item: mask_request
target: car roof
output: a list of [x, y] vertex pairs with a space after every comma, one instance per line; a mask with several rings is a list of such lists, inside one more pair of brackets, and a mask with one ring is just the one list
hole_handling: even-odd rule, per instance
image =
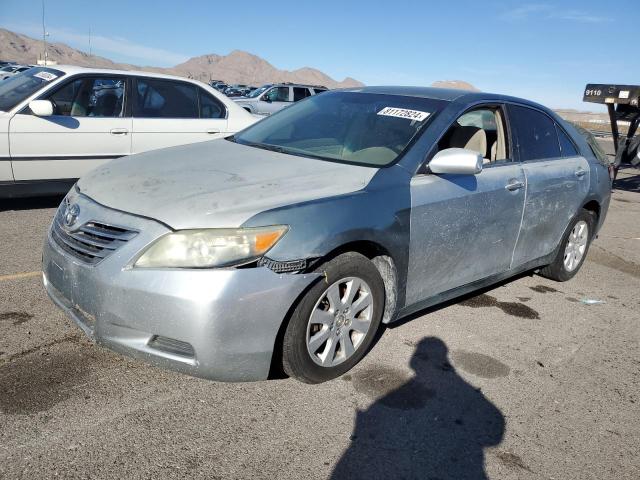
[[550, 112], [548, 108], [534, 102], [520, 98], [506, 95], [475, 91], [430, 87], [400, 86], [366, 86], [360, 87], [342, 89], [342, 91], [406, 96], [448, 101], [452, 102], [458, 100], [469, 103], [484, 101], [508, 102], [519, 103], [535, 107]]
[[[179, 76], [146, 71], [130, 70], [108, 69], [75, 66], [71, 65], [48, 65], [45, 67], [61, 71], [68, 75], [81, 73], [100, 74], [116, 74], [123, 75], [123, 74], [135, 76], [144, 76], [194, 82], [199, 83], [204, 83], [197, 80]], [[44, 67], [40, 65], [37, 67]]]

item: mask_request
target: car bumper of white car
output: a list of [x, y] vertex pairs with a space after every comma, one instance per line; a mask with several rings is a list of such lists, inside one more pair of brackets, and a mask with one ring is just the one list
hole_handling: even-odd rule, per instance
[[45, 288], [55, 304], [77, 323], [88, 336], [109, 349], [150, 362], [155, 365], [208, 379], [226, 381], [249, 381], [267, 379], [277, 334], [289, 310], [299, 296], [318, 276], [314, 274], [278, 274], [264, 267], [237, 269], [139, 269], [127, 267], [133, 257], [166, 227], [152, 221], [107, 209], [80, 195], [76, 195], [74, 201], [78, 203], [85, 221], [98, 215], [101, 222], [132, 227], [138, 232], [136, 237], [94, 265], [87, 264], [61, 245], [51, 228], [43, 252], [43, 277]]

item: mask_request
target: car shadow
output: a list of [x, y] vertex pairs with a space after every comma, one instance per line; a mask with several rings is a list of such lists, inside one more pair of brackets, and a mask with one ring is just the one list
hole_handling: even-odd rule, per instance
[[42, 209], [57, 208], [62, 201], [65, 195], [57, 195], [26, 198], [20, 198], [0, 199], [0, 211], [14, 211], [25, 210]]
[[[335, 480], [352, 479], [483, 479], [487, 478], [484, 468], [484, 449], [501, 443], [505, 429], [505, 419], [501, 411], [484, 396], [481, 391], [460, 377], [448, 359], [448, 350], [441, 338], [427, 337], [419, 342], [411, 359], [410, 365], [415, 374], [376, 400], [368, 409], [357, 411], [351, 443], [338, 462], [330, 477]], [[353, 373], [354, 388], [359, 389], [375, 388], [380, 384], [397, 377], [397, 375], [363, 371]]]

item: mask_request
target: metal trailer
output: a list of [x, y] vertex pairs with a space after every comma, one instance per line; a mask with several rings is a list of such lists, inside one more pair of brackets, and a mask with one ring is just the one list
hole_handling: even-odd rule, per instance
[[[640, 121], [640, 85], [633, 85], [586, 84], [583, 101], [593, 103], [605, 104], [608, 110], [615, 150], [614, 171], [614, 181], [621, 163], [640, 164], [638, 148], [640, 144], [640, 135], [636, 135]], [[618, 126], [618, 121], [629, 121], [628, 131], [625, 137], [621, 138]]]

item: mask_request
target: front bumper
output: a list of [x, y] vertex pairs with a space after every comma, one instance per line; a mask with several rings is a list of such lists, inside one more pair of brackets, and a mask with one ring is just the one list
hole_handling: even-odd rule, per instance
[[87, 265], [60, 248], [49, 233], [43, 252], [43, 278], [45, 287], [52, 300], [76, 322], [88, 336], [107, 348], [160, 366], [203, 378], [225, 381], [247, 381], [267, 379], [276, 337], [283, 320], [296, 299], [319, 276], [315, 274], [277, 274], [266, 268], [224, 269], [134, 269], [126, 267], [137, 252], [170, 229], [157, 222], [108, 209], [75, 192], [73, 201], [79, 204], [83, 219], [128, 226], [140, 232], [136, 237], [96, 265]]

